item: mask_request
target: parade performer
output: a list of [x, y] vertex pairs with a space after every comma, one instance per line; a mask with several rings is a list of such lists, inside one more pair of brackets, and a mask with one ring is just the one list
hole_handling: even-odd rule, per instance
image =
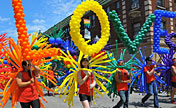
[[146, 77], [148, 89], [148, 92], [146, 96], [142, 98], [142, 105], [144, 105], [144, 104], [153, 93], [154, 91], [154, 107], [159, 108], [158, 99], [158, 95], [157, 86], [155, 80], [155, 76], [154, 75], [156, 67], [157, 67], [155, 63], [155, 65], [152, 65], [152, 59], [149, 57], [148, 56], [145, 60], [147, 64], [144, 68], [144, 72]]
[[[111, 69], [110, 70], [115, 72], [110, 76], [109, 80], [113, 83], [112, 84], [108, 83], [107, 86], [107, 90], [109, 91], [108, 96], [113, 99], [111, 100], [114, 101], [114, 99], [117, 95], [118, 97], [117, 86], [116, 81], [114, 75], [115, 77], [115, 75], [119, 68], [124, 68], [122, 69], [128, 70], [129, 73], [131, 71], [131, 67], [134, 62], [133, 59], [134, 58], [136, 54], [132, 55], [132, 56], [129, 60], [125, 62], [123, 60], [125, 56], [126, 50], [128, 49], [123, 49], [125, 50], [121, 49], [120, 57], [118, 54], [118, 44], [116, 39], [116, 57], [113, 52], [111, 55], [108, 51], [106, 51], [108, 55], [110, 60], [112, 61], [107, 63], [111, 64], [107, 66], [107, 69]], [[120, 61], [122, 61], [124, 62], [123, 64], [125, 65], [120, 66], [122, 65], [118, 65]], [[120, 58], [118, 59], [116, 61], [116, 58]]]
[[[116, 83], [117, 91], [120, 97], [120, 101], [112, 108], [120, 108], [123, 104], [124, 106], [124, 108], [128, 108], [129, 97], [128, 84], [129, 83], [131, 83], [131, 78], [130, 80], [131, 74], [128, 74], [128, 71], [123, 68], [118, 68], [118, 69], [114, 77], [115, 77]], [[118, 60], [118, 66], [124, 66], [124, 64], [123, 60]]]
[[174, 97], [176, 90], [176, 58], [175, 58], [171, 61], [173, 61], [173, 65], [171, 67], [171, 73], [172, 79], [171, 77], [172, 84], [172, 88], [171, 99], [171, 103], [172, 103], [176, 104], [175, 100], [174, 102]]
[[[90, 108], [90, 104], [93, 99], [93, 87], [95, 87], [96, 83], [93, 73], [92, 73], [88, 71], [87, 71], [82, 70], [78, 72], [78, 82], [80, 86], [79, 87], [79, 97], [82, 104], [84, 108]], [[81, 64], [81, 68], [88, 68], [89, 70], [89, 64], [88, 59], [84, 58], [83, 57], [80, 63]]]
[[[54, 72], [55, 68], [54, 70], [52, 67], [51, 65], [49, 69], [50, 71], [47, 73], [54, 78], [55, 78]], [[47, 82], [48, 84], [50, 89], [54, 89], [52, 90], [54, 91], [56, 86], [51, 82], [48, 80]], [[50, 94], [48, 89], [48, 91], [48, 97]], [[53, 96], [55, 96], [55, 94], [53, 91]]]
[[[18, 87], [19, 87], [19, 95], [18, 100], [20, 103], [22, 108], [30, 108], [31, 105], [32, 107], [33, 108], [40, 108], [40, 103], [38, 95], [34, 82], [35, 76], [39, 74], [40, 70], [40, 68], [30, 63], [32, 62], [28, 61], [23, 61], [22, 63], [23, 71], [19, 72], [16, 79]], [[31, 65], [34, 69], [34, 70], [31, 71]]]
[[[61, 56], [61, 58], [66, 60], [70, 62], [71, 66], [70, 70], [69, 68], [69, 73], [67, 74], [66, 75], [64, 80], [60, 86], [60, 87], [55, 90], [60, 92], [57, 93], [59, 94], [63, 93], [64, 94], [59, 96], [60, 98], [65, 95], [66, 95], [66, 99], [62, 100], [66, 103], [68, 101], [69, 108], [71, 107], [71, 102], [73, 107], [74, 103], [73, 105], [73, 96], [77, 96], [78, 84], [83, 81], [78, 82], [78, 72], [81, 73], [81, 71], [87, 71], [93, 73], [89, 75], [95, 74], [94, 75], [94, 80], [96, 81], [97, 85], [101, 87], [102, 90], [106, 93], [108, 93], [105, 86], [98, 80], [101, 79], [111, 82], [106, 78], [98, 74], [99, 72], [104, 73], [111, 73], [113, 72], [103, 71], [93, 67], [99, 67], [105, 68], [107, 67], [103, 66], [99, 64], [110, 62], [111, 61], [107, 59], [108, 57], [106, 53], [107, 52], [103, 52], [97, 55], [93, 58], [92, 58], [88, 61], [89, 67], [91, 69], [85, 68], [81, 68], [81, 62], [82, 58], [86, 58], [89, 57], [82, 54], [81, 50], [77, 60], [74, 59], [69, 52], [69, 50], [67, 50], [67, 54], [62, 51], [60, 52], [64, 55]], [[92, 85], [93, 91], [93, 99], [94, 104], [97, 104], [94, 101], [95, 99], [99, 97], [98, 94], [102, 96], [103, 96], [104, 93], [100, 92], [97, 88]], [[85, 79], [82, 77], [81, 77], [81, 78]], [[88, 73], [87, 75], [89, 76]], [[87, 77], [86, 75], [85, 78]], [[93, 81], [92, 79], [91, 81]], [[81, 86], [80, 84], [79, 86]], [[81, 94], [81, 91], [80, 92]]]

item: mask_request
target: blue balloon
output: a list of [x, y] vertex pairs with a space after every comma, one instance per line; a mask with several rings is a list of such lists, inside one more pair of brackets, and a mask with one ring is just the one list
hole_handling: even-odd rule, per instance
[[161, 48], [160, 45], [160, 36], [164, 36], [167, 35], [167, 31], [165, 30], [161, 30], [161, 25], [162, 17], [171, 18], [176, 18], [176, 12], [172, 12], [161, 10], [155, 10], [155, 11], [154, 13], [156, 17], [154, 25], [154, 31], [153, 42], [154, 40], [153, 48], [153, 52], [155, 52], [159, 54], [167, 54], [169, 53], [169, 49], [165, 48]]
[[70, 52], [70, 53], [72, 56], [77, 54], [76, 50], [71, 49]]
[[48, 62], [48, 64], [52, 64], [52, 62]]
[[49, 39], [49, 43], [52, 44], [55, 42], [55, 38], [51, 37]]
[[7, 60], [4, 60], [3, 63], [6, 64], [7, 64]]
[[60, 38], [56, 38], [55, 42], [58, 44], [62, 44], [63, 42], [64, 41]]

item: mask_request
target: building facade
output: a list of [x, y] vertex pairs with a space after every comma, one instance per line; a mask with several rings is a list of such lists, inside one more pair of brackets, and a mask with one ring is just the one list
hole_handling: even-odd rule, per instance
[[[139, 34], [138, 33], [140, 29], [149, 15], [153, 13], [154, 13], [155, 10], [159, 10], [176, 11], [176, 0], [95, 0], [97, 1], [103, 6], [104, 10], [108, 13], [113, 10], [116, 10], [124, 28], [128, 35], [131, 40], [134, 40], [135, 36]], [[91, 10], [90, 12], [86, 13], [83, 18], [89, 19], [91, 23], [89, 28], [92, 41], [97, 35], [100, 39], [101, 37], [101, 27], [98, 18], [95, 13], [94, 14]], [[168, 32], [169, 33], [176, 32], [176, 17], [175, 19], [171, 18], [162, 18], [162, 22], [161, 23], [162, 27], [160, 28], [167, 30]], [[147, 46], [146, 50], [147, 54], [145, 55], [150, 56], [148, 55], [152, 54], [153, 36], [153, 27], [151, 27], [150, 30], [142, 44], [139, 46], [142, 47]], [[115, 50], [115, 40], [118, 40], [119, 50], [122, 48], [126, 48], [123, 45], [115, 32], [113, 25], [109, 19], [111, 30], [110, 28], [111, 33], [110, 35], [109, 44], [111, 44], [113, 49]], [[70, 17], [72, 16], [68, 16], [67, 18], [55, 25], [55, 26], [59, 26], [61, 28], [63, 27], [65, 31], [66, 29], [65, 37], [69, 38], [69, 25]], [[164, 41], [164, 38], [161, 38], [161, 47], [167, 47]], [[81, 22], [81, 34], [85, 35], [84, 34], [84, 26]], [[45, 32], [45, 33], [49, 33], [52, 29], [54, 26]]]

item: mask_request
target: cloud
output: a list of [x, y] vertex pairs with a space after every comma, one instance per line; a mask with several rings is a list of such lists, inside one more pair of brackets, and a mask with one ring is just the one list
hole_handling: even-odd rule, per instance
[[18, 36], [17, 31], [14, 29], [7, 29], [0, 32], [3, 33], [7, 33], [7, 35], [5, 36], [13, 38], [14, 41], [17, 42]]
[[51, 7], [50, 11], [56, 16], [54, 17], [56, 21], [61, 20], [72, 14], [75, 9], [76, 9], [77, 5], [81, 3], [81, 0], [48, 0], [47, 3], [47, 5]]
[[45, 23], [45, 20], [36, 19], [32, 21], [34, 24], [41, 24]]
[[31, 32], [35, 32], [41, 30], [41, 31], [45, 31], [46, 29], [45, 25], [27, 25], [28, 31]]
[[17, 37], [18, 35], [17, 36], [17, 31], [14, 29], [8, 29], [1, 31], [3, 33], [7, 33], [7, 36], [10, 37]]
[[11, 19], [9, 18], [4, 18], [0, 16], [0, 22], [9, 21]]

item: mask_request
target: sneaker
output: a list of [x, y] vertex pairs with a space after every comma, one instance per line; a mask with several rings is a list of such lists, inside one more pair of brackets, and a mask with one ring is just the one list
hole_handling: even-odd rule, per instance
[[171, 103], [176, 104], [176, 102], [173, 100], [171, 100]]
[[141, 101], [141, 106], [144, 107], [144, 102]]

